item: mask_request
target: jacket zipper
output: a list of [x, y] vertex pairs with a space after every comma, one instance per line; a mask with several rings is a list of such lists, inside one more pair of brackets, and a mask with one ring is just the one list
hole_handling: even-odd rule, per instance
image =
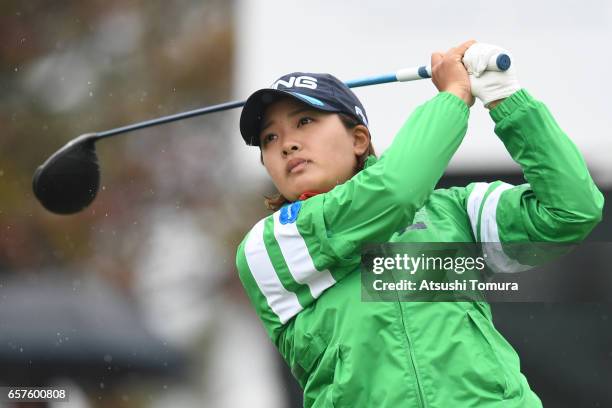
[[[406, 332], [406, 337], [410, 348], [409, 353], [410, 351], [411, 364], [414, 374], [417, 387], [418, 394], [419, 400], [419, 405], [424, 408], [426, 407], [423, 390], [419, 379], [419, 375], [416, 366], [414, 354], [411, 340], [409, 335]], [[400, 307], [401, 309], [401, 304]]]
[[414, 375], [417, 390], [418, 404], [420, 408], [426, 408], [426, 405], [423, 391], [416, 366], [415, 358], [411, 340], [407, 329], [404, 317], [404, 313], [398, 294], [398, 306], [400, 310], [402, 324], [406, 338], [408, 344], [412, 370]]

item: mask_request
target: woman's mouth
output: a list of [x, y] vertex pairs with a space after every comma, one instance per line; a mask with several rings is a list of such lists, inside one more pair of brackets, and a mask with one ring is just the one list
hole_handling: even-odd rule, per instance
[[309, 160], [301, 159], [291, 159], [293, 160], [289, 161], [287, 165], [288, 173], [291, 174], [297, 173], [303, 171], [307, 166], [310, 161]]

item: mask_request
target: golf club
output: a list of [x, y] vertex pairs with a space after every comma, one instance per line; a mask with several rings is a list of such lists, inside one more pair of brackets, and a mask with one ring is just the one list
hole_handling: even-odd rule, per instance
[[[95, 149], [95, 142], [101, 139], [132, 131], [196, 116], [242, 107], [246, 101], [233, 101], [166, 116], [104, 131], [84, 134], [73, 139], [47, 159], [35, 172], [33, 178], [33, 191], [40, 203], [48, 210], [57, 214], [72, 214], [80, 211], [88, 206], [95, 199], [100, 183], [100, 170]], [[352, 88], [394, 82], [403, 82], [427, 78], [431, 78], [431, 66], [420, 66], [398, 70], [393, 73], [362, 78], [345, 82], [348, 87]], [[490, 59], [487, 70], [505, 71], [511, 66], [511, 58], [506, 54], [499, 54]]]

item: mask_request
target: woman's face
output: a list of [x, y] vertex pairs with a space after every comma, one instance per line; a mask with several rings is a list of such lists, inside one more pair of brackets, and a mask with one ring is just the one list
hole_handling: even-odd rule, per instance
[[369, 136], [365, 127], [360, 125], [348, 131], [337, 114], [319, 111], [289, 98], [284, 98], [270, 105], [265, 111], [260, 138], [263, 162], [276, 187], [283, 196], [291, 201], [297, 200], [300, 195], [306, 191], [326, 192], [352, 177], [357, 163], [357, 157], [365, 152], [369, 144]]

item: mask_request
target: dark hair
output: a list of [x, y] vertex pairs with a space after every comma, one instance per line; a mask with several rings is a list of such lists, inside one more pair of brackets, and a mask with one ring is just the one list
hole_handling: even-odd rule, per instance
[[[276, 211], [280, 209], [283, 205], [292, 202], [286, 198], [279, 192], [271, 196], [264, 196], [264, 204], [269, 210]], [[371, 140], [371, 134], [368, 147], [364, 153], [357, 157], [357, 163], [355, 167], [353, 176], [363, 169], [367, 158], [371, 155], [376, 156], [375, 150]], [[337, 113], [346, 129], [351, 130], [361, 124], [356, 118], [344, 113], [341, 112]], [[260, 148], [260, 161], [263, 166], [263, 154]]]

